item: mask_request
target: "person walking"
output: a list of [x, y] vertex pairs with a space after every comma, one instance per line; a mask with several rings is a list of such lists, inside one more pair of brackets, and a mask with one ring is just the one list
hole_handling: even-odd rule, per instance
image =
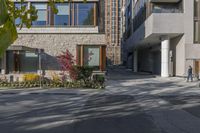
[[193, 80], [192, 67], [190, 65], [188, 69], [187, 82], [189, 82], [190, 78], [192, 83], [193, 81]]

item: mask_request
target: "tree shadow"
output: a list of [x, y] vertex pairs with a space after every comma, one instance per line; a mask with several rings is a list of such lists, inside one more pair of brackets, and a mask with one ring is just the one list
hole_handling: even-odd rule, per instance
[[[170, 111], [175, 112], [181, 110], [185, 111], [193, 116], [199, 117], [200, 101], [198, 95], [191, 95], [190, 92], [191, 86], [186, 86], [179, 81], [174, 79], [168, 81], [155, 78], [148, 78], [152, 75], [142, 75], [141, 77], [135, 76], [134, 81], [130, 78], [132, 75], [126, 79], [121, 79], [120, 77], [109, 81], [108, 87], [104, 90], [95, 93], [73, 94], [59, 95], [44, 93], [34, 93], [28, 94], [8, 93], [6, 94], [0, 93], [0, 128], [3, 133], [71, 133], [137, 133], [164, 133], [166, 132], [155, 123], [155, 118], [146, 112], [153, 112]], [[121, 75], [125, 77], [126, 73], [130, 71], [121, 71]]]
[[1, 119], [0, 124], [1, 130], [5, 133], [27, 133], [25, 132], [34, 133], [42, 133], [46, 132], [51, 133], [59, 132], [82, 133], [122, 133], [132, 133], [133, 131], [136, 133], [141, 133], [144, 131], [150, 133], [156, 133], [160, 131], [153, 122], [151, 117], [144, 113], [140, 106], [135, 101], [134, 97], [126, 95], [114, 95], [98, 94], [87, 97], [89, 95], [76, 96], [78, 95], [64, 96], [56, 96], [34, 95], [35, 96], [27, 95], [16, 95], [14, 99], [10, 99], [10, 95], [2, 97], [0, 100], [2, 104], [0, 107], [1, 111], [0, 117]]

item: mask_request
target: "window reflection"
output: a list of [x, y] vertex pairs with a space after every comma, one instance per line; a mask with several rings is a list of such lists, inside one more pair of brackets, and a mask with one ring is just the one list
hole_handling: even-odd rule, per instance
[[77, 57], [77, 65], [84, 66], [89, 66], [94, 68], [94, 70], [103, 70], [101, 71], [105, 70], [106, 62], [106, 48], [105, 46], [93, 45], [79, 45], [78, 44], [76, 53]]
[[84, 49], [84, 65], [87, 66], [99, 67], [100, 65], [100, 47], [98, 46], [85, 46]]
[[8, 59], [7, 65], [8, 73], [18, 72], [20, 73], [33, 72], [37, 72], [38, 68], [38, 54], [36, 53], [25, 51], [7, 51], [7, 61]]
[[84, 4], [86, 3], [77, 3], [79, 4], [75, 4], [75, 25], [94, 25], [94, 3], [90, 3]]
[[54, 24], [57, 25], [69, 25], [69, 13], [70, 15], [69, 11], [70, 13], [69, 4], [67, 3], [58, 3], [60, 4], [56, 4], [57, 10], [58, 8], [58, 13], [54, 15]]
[[31, 4], [38, 10], [37, 15], [38, 16], [37, 20], [32, 22], [33, 27], [35, 25], [40, 25], [38, 26], [42, 25], [40, 26], [45, 25], [47, 25], [47, 4], [45, 3], [33, 3], [35, 4]]
[[[58, 12], [59, 13], [55, 14], [51, 11], [50, 7], [48, 7], [47, 3], [38, 3], [32, 2], [32, 5], [38, 10], [37, 15], [38, 15], [38, 19], [37, 20], [32, 22], [32, 25], [35, 26], [44, 26], [48, 25], [55, 26], [80, 26], [84, 25], [91, 26], [96, 25], [97, 19], [95, 16], [97, 16], [97, 12], [96, 6], [95, 8], [96, 3], [90, 3], [92, 2], [84, 3], [76, 3], [78, 2], [72, 3], [57, 3], [56, 6], [57, 10], [58, 8]], [[19, 20], [15, 20], [19, 23]]]
[[[17, 10], [21, 10], [21, 8], [22, 6], [27, 7], [27, 3], [22, 3], [24, 4], [19, 3], [15, 3], [15, 7]], [[20, 19], [19, 17], [15, 19], [15, 23], [17, 27], [18, 26], [20, 25], [22, 20], [21, 21], [21, 17]]]

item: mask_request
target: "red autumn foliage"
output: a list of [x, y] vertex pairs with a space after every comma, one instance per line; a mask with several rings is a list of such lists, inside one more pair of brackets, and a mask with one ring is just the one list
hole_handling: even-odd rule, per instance
[[74, 66], [76, 61], [74, 60], [74, 56], [70, 53], [68, 49], [66, 49], [66, 52], [62, 52], [62, 54], [60, 54], [57, 58], [60, 64], [61, 68], [65, 73], [66, 71], [69, 72], [70, 77], [72, 80], [76, 80], [77, 78], [77, 72]]

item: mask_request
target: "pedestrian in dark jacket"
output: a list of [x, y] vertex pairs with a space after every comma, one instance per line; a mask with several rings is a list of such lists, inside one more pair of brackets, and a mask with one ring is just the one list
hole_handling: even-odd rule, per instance
[[193, 82], [193, 80], [192, 67], [190, 65], [188, 69], [187, 82], [191, 79], [191, 82]]

